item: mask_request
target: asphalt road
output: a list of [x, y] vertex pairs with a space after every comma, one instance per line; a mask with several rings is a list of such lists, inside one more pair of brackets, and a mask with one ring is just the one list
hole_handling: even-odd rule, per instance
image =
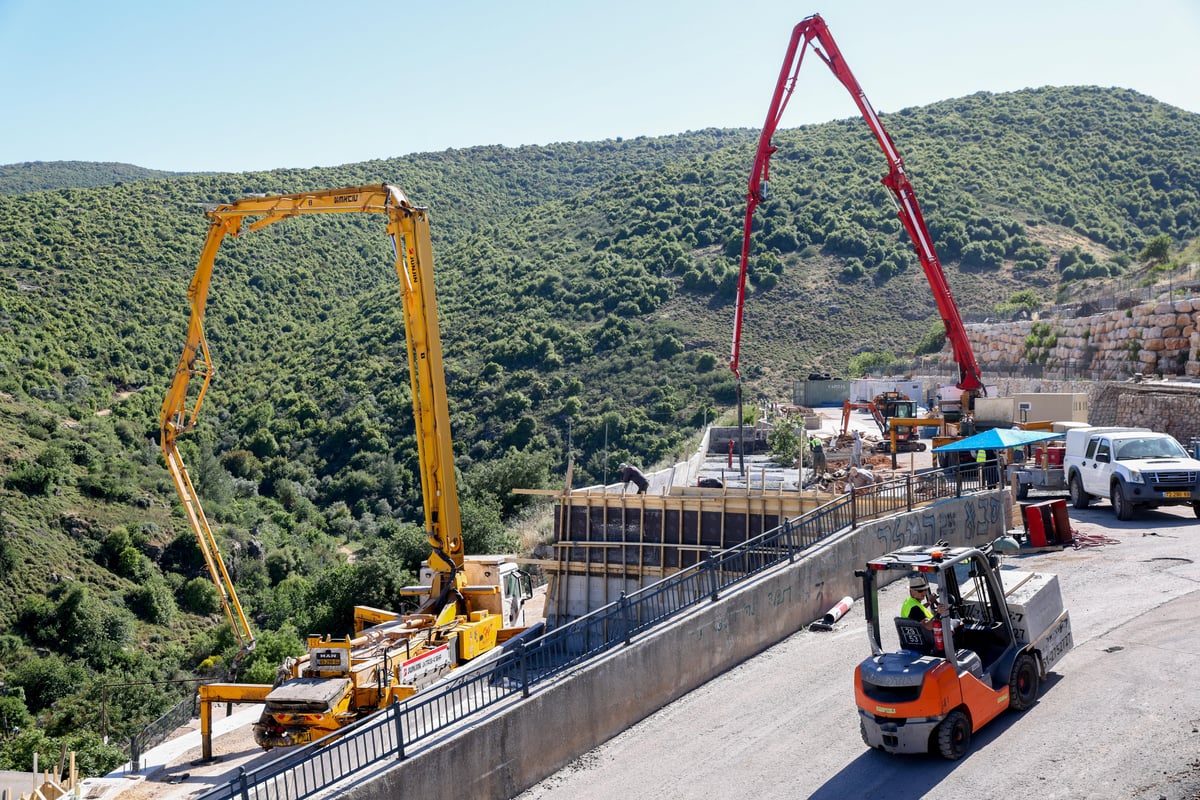
[[[1008, 712], [975, 734], [969, 754], [951, 763], [936, 756], [897, 756], [867, 749], [860, 739], [852, 685], [854, 666], [869, 654], [861, 604], [827, 633], [802, 631], [675, 702], [520, 795], [519, 800], [764, 797], [842, 799], [847, 798], [994, 798], [1176, 800], [1200, 798], [1200, 524], [1189, 507], [1140, 512], [1132, 522], [1117, 522], [1106, 502], [1085, 510], [1071, 509], [1072, 530], [1090, 539], [1090, 546], [1006, 557], [1007, 568], [1057, 573], [1071, 619], [1075, 646], [1054, 668], [1035, 706], [1022, 714]], [[883, 606], [902, 603], [898, 582], [880, 599]]]

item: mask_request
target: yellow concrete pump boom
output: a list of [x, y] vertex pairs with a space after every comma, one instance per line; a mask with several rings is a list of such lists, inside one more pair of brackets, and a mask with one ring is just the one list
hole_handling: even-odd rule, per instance
[[177, 446], [177, 436], [193, 429], [215, 369], [202, 328], [214, 261], [222, 240], [303, 214], [378, 213], [387, 215], [387, 229], [395, 254], [395, 269], [400, 280], [416, 428], [426, 531], [432, 551], [428, 562], [434, 574], [431, 590], [423, 612], [440, 614], [452, 598], [460, 606], [467, 581], [463, 572], [463, 548], [433, 275], [433, 264], [427, 210], [413, 206], [399, 188], [385, 184], [285, 195], [246, 198], [205, 212], [211, 222], [200, 260], [188, 290], [191, 311], [187, 340], [160, 413], [161, 443], [164, 456], [240, 647], [241, 655], [253, 649], [254, 639]]

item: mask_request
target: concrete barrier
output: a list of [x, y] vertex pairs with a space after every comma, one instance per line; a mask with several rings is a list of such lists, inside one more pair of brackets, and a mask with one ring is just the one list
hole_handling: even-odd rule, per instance
[[[352, 800], [380, 800], [403, 796], [425, 800], [470, 798], [507, 800], [546, 778], [576, 758], [688, 692], [821, 618], [827, 609], [846, 595], [859, 598], [862, 582], [852, 574], [869, 559], [902, 546], [932, 544], [943, 540], [953, 545], [982, 545], [1002, 535], [1011, 527], [1011, 504], [1004, 489], [939, 502], [911, 512], [867, 523], [832, 538], [797, 562], [771, 571], [600, 658], [570, 676], [534, 688], [528, 700], [484, 717], [462, 732], [417, 753], [387, 771], [355, 782], [337, 795]], [[854, 608], [842, 624], [862, 624]], [[863, 655], [869, 653], [864, 634]]]

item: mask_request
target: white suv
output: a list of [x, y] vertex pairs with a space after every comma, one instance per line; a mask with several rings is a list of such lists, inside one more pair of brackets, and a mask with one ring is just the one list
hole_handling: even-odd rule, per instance
[[1067, 431], [1063, 466], [1073, 506], [1078, 509], [1086, 508], [1093, 498], [1109, 498], [1117, 519], [1130, 520], [1136, 507], [1153, 508], [1164, 505], [1191, 505], [1196, 515], [1200, 518], [1200, 461], [1191, 458], [1183, 446], [1171, 436], [1141, 428], [1108, 428], [1084, 427]]

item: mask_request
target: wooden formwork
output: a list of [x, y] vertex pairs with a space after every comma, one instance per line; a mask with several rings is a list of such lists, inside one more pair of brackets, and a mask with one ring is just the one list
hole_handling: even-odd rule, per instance
[[538, 562], [548, 575], [547, 619], [553, 623], [578, 617], [639, 588], [699, 562], [709, 553], [735, 546], [831, 499], [828, 495], [779, 489], [769, 491], [678, 488], [670, 495], [613, 493], [600, 489], [563, 492], [537, 492], [555, 497], [557, 504], [554, 529], [554, 558]]

